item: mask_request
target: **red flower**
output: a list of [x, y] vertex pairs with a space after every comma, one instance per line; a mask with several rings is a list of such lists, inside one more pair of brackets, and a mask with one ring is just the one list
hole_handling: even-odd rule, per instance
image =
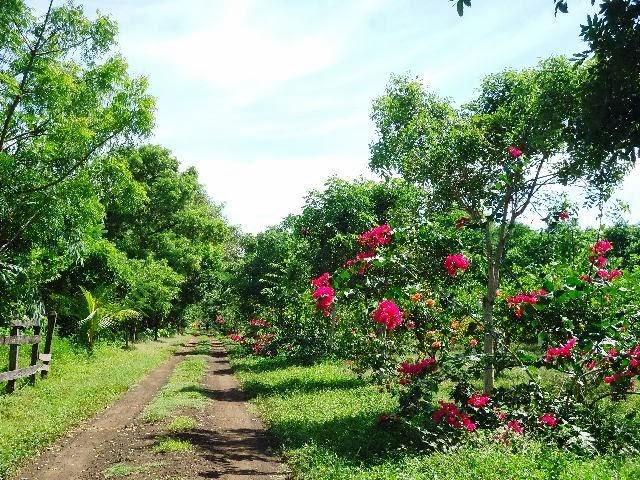
[[610, 241], [606, 240], [598, 240], [595, 244], [591, 246], [591, 252], [596, 255], [602, 255], [613, 249], [613, 245]]
[[567, 343], [558, 347], [551, 347], [548, 349], [544, 359], [545, 362], [552, 362], [556, 358], [560, 357], [563, 358], [567, 358], [571, 356], [571, 352], [577, 341], [577, 338], [572, 338], [567, 341]]
[[539, 296], [546, 296], [547, 292], [543, 289], [535, 290], [528, 293], [524, 292], [518, 294], [507, 298], [507, 302], [508, 306], [514, 308], [516, 318], [520, 318], [523, 314], [524, 310], [524, 304], [535, 305], [538, 301]]
[[614, 280], [622, 276], [622, 271], [617, 269], [615, 269], [609, 272], [609, 271], [605, 269], [601, 269], [597, 271], [597, 275], [602, 279], [609, 282]]
[[445, 269], [450, 276], [455, 277], [459, 270], [465, 271], [470, 265], [470, 261], [462, 254], [453, 254], [446, 257], [443, 262], [443, 265]]
[[483, 408], [489, 403], [490, 399], [490, 397], [486, 395], [482, 395], [475, 393], [469, 398], [468, 402], [468, 406], [469, 405], [475, 408]]
[[415, 363], [402, 362], [398, 368], [398, 372], [407, 375], [419, 375], [425, 372], [434, 370], [437, 363], [436, 358], [430, 357]]
[[594, 265], [599, 268], [601, 268], [605, 266], [607, 262], [607, 258], [601, 255], [597, 256], [593, 255], [589, 257], [589, 261]]
[[597, 364], [596, 360], [591, 360], [586, 364], [586, 368], [589, 370], [593, 370], [597, 365]]
[[230, 334], [229, 337], [231, 340], [237, 343], [239, 343], [243, 341], [243, 339], [242, 335], [236, 334]]
[[476, 426], [468, 415], [461, 412], [455, 404], [442, 401], [440, 401], [440, 408], [433, 413], [432, 418], [434, 422], [438, 423], [443, 419], [451, 426], [458, 429], [463, 428], [471, 432], [476, 430]]
[[366, 247], [371, 251], [375, 251], [379, 246], [388, 244], [391, 240], [392, 231], [390, 226], [387, 224], [383, 224], [361, 234], [358, 238], [358, 243]]
[[322, 312], [326, 316], [330, 316], [331, 306], [335, 299], [335, 293], [334, 289], [328, 286], [323, 286], [316, 288], [311, 297], [316, 300], [316, 308]]
[[321, 287], [326, 287], [330, 286], [330, 278], [329, 273], [326, 272], [324, 273], [318, 277], [312, 280], [312, 286], [316, 288]]
[[517, 158], [521, 156], [523, 152], [521, 150], [514, 146], [510, 146], [508, 149], [508, 152], [512, 157]]
[[378, 307], [372, 314], [373, 318], [377, 323], [384, 324], [388, 330], [392, 330], [401, 325], [403, 321], [402, 317], [402, 313], [398, 307], [394, 302], [385, 299], [379, 303]]
[[508, 429], [520, 434], [523, 434], [523, 427], [521, 423], [517, 420], [511, 420], [507, 422], [507, 427]]
[[270, 323], [264, 320], [258, 319], [253, 319], [249, 321], [249, 323], [250, 325], [260, 327], [269, 327], [270, 325]]
[[539, 422], [548, 427], [552, 428], [557, 426], [558, 422], [557, 418], [552, 414], [548, 413], [545, 413], [539, 417]]
[[618, 373], [614, 373], [614, 374], [607, 376], [606, 375], [603, 379], [604, 383], [608, 384], [612, 384], [620, 380], [623, 377]]
[[558, 219], [562, 221], [565, 221], [569, 219], [569, 213], [565, 211], [563, 211], [558, 214]]

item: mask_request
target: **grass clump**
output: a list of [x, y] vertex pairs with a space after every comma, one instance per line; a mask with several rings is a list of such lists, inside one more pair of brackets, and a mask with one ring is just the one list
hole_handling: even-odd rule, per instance
[[153, 447], [153, 451], [157, 453], [166, 453], [183, 452], [190, 451], [193, 447], [189, 441], [180, 439], [167, 438], [163, 438], [158, 441]]
[[147, 472], [155, 468], [163, 467], [164, 463], [160, 462], [152, 462], [139, 466], [135, 466], [124, 463], [119, 463], [112, 466], [106, 469], [102, 472], [104, 477], [108, 479], [125, 477], [139, 473]]
[[195, 428], [197, 425], [197, 421], [191, 417], [185, 416], [179, 416], [175, 418], [171, 422], [168, 427], [169, 431], [176, 433], [179, 432], [183, 432]]
[[167, 384], [163, 387], [153, 400], [145, 409], [143, 413], [143, 419], [148, 422], [158, 422], [167, 418], [177, 409], [186, 408], [199, 408], [203, 406], [207, 398], [199, 382], [206, 369], [207, 363], [207, 355], [210, 350], [210, 343], [206, 338], [200, 341], [193, 352], [186, 355], [184, 360], [177, 365]]
[[186, 338], [180, 337], [174, 339], [139, 343], [134, 350], [124, 350], [117, 345], [97, 344], [92, 356], [74, 346], [68, 339], [54, 337], [52, 369], [46, 380], [38, 381], [35, 387], [24, 387], [9, 395], [0, 395], [0, 479], [8, 478], [22, 460], [32, 456], [49, 445], [68, 430], [83, 420], [92, 416], [114, 401], [124, 392], [167, 358], [175, 349], [178, 342], [183, 342]]
[[426, 453], [411, 445], [401, 427], [378, 424], [377, 416], [394, 410], [398, 402], [393, 396], [357, 379], [349, 369], [339, 362], [323, 362], [308, 366], [299, 366], [281, 358], [242, 357], [240, 352], [231, 347], [232, 364], [245, 389], [280, 444], [297, 478], [311, 480], [353, 479], [362, 480], [494, 480], [498, 478], [513, 480], [619, 480], [640, 478], [640, 456], [603, 456], [585, 458], [525, 439], [518, 446], [504, 447], [478, 435], [473, 445], [463, 446], [450, 452]]

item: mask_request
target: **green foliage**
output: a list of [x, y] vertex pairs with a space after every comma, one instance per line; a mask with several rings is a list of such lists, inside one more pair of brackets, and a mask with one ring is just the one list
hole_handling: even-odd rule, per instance
[[377, 417], [392, 410], [397, 402], [386, 392], [379, 393], [372, 387], [357, 379], [341, 364], [329, 362], [303, 367], [293, 365], [280, 358], [241, 358], [236, 352], [232, 358], [234, 369], [242, 380], [243, 388], [254, 398], [253, 402], [271, 427], [296, 475], [311, 479], [406, 479], [461, 480], [471, 478], [493, 480], [498, 476], [511, 479], [631, 479], [640, 473], [640, 465], [636, 457], [601, 456], [594, 458], [583, 458], [531, 441], [508, 448], [487, 439], [486, 443], [464, 446], [450, 452], [426, 454], [408, 442], [411, 437], [395, 424], [378, 423]]

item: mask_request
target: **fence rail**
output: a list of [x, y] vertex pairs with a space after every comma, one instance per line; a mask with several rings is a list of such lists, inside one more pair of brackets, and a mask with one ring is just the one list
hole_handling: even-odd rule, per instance
[[[15, 390], [15, 383], [17, 379], [29, 377], [31, 385], [35, 385], [37, 372], [41, 372], [41, 375], [44, 379], [50, 369], [52, 340], [57, 316], [54, 312], [48, 314], [47, 331], [45, 337], [44, 351], [40, 354], [41, 331], [41, 327], [39, 319], [32, 321], [15, 321], [11, 323], [9, 336], [0, 337], [0, 345], [9, 345], [9, 358], [8, 371], [0, 373], [0, 382], [7, 382], [6, 390], [9, 394]], [[19, 345], [31, 345], [30, 367], [19, 368], [18, 363]], [[33, 328], [33, 335], [22, 335], [22, 330]]]

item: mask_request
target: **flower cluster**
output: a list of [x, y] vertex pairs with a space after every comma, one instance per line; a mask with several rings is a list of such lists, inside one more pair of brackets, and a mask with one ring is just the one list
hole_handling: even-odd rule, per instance
[[425, 372], [432, 371], [435, 369], [437, 362], [434, 357], [430, 357], [423, 360], [414, 363], [402, 362], [398, 368], [398, 372], [405, 375], [416, 376], [420, 375]]
[[380, 246], [389, 244], [391, 241], [392, 230], [388, 224], [384, 224], [375, 227], [372, 229], [361, 234], [358, 238], [358, 243], [363, 246], [369, 251], [375, 251]]
[[469, 406], [476, 408], [483, 408], [489, 404], [490, 398], [489, 396], [476, 393], [473, 393], [472, 395], [467, 402]]
[[397, 305], [393, 301], [385, 299], [379, 303], [377, 309], [373, 312], [372, 317], [377, 323], [382, 324], [389, 330], [393, 330], [402, 324], [403, 320], [401, 311]]
[[476, 431], [476, 426], [468, 415], [460, 411], [456, 405], [448, 402], [440, 401], [440, 408], [431, 415], [434, 422], [439, 423], [442, 419], [451, 426], [457, 429], [463, 428], [471, 432]]
[[244, 339], [242, 335], [235, 333], [231, 333], [233, 334], [229, 334], [229, 338], [234, 342], [239, 343], [243, 342]]
[[552, 428], [557, 426], [558, 424], [558, 419], [553, 414], [549, 413], [543, 413], [545, 414], [541, 415], [538, 419], [541, 424], [548, 427]]
[[335, 290], [330, 285], [330, 275], [326, 272], [311, 281], [312, 285], [315, 289], [311, 296], [316, 302], [316, 308], [326, 316], [330, 316], [331, 312], [331, 306], [335, 300]]
[[547, 292], [543, 289], [527, 292], [523, 292], [513, 296], [507, 298], [507, 303], [509, 307], [514, 308], [516, 318], [522, 317], [524, 310], [524, 305], [534, 305], [538, 303], [539, 297], [547, 295]]
[[[622, 276], [622, 271], [618, 269], [614, 269], [610, 271], [604, 268], [608, 262], [605, 254], [609, 252], [613, 249], [613, 244], [605, 238], [594, 243], [590, 248], [591, 255], [589, 257], [589, 262], [597, 268], [596, 275], [602, 280], [610, 282]], [[581, 279], [586, 282], [591, 283], [592, 279], [590, 275], [582, 275]]]
[[524, 153], [520, 149], [512, 145], [513, 146], [508, 147], [508, 153], [514, 158], [518, 158]]
[[268, 321], [256, 318], [249, 321], [249, 323], [251, 326], [260, 327], [267, 328], [265, 327], [270, 327], [270, 323]]
[[252, 351], [253, 349], [254, 354], [258, 354], [262, 352], [272, 341], [275, 335], [271, 334], [261, 334], [263, 335], [258, 335], [254, 337], [254, 342], [252, 346]]
[[358, 239], [358, 243], [366, 249], [358, 253], [355, 258], [348, 260], [345, 264], [345, 269], [359, 264], [358, 272], [360, 275], [364, 275], [369, 266], [368, 261], [376, 256], [378, 247], [389, 244], [393, 233], [391, 228], [388, 224], [384, 224], [375, 227], [359, 235]]
[[453, 254], [448, 256], [443, 260], [443, 265], [445, 269], [450, 276], [455, 277], [459, 270], [465, 271], [470, 265], [470, 260], [466, 258], [463, 254]]
[[[640, 343], [629, 350], [629, 352], [625, 355], [619, 355], [615, 349], [610, 350], [605, 358], [612, 364], [616, 364], [619, 371], [614, 371], [612, 374], [603, 376], [603, 381], [608, 384], [615, 384], [624, 379], [630, 379], [636, 376], [640, 376]], [[623, 365], [627, 365], [626, 369], [623, 369]]]
[[458, 231], [459, 230], [465, 227], [471, 220], [469, 217], [461, 217], [457, 219], [455, 223], [455, 227]]
[[551, 362], [557, 358], [570, 358], [573, 348], [577, 342], [577, 338], [570, 338], [565, 344], [558, 347], [551, 347], [548, 349], [544, 359], [545, 362]]

